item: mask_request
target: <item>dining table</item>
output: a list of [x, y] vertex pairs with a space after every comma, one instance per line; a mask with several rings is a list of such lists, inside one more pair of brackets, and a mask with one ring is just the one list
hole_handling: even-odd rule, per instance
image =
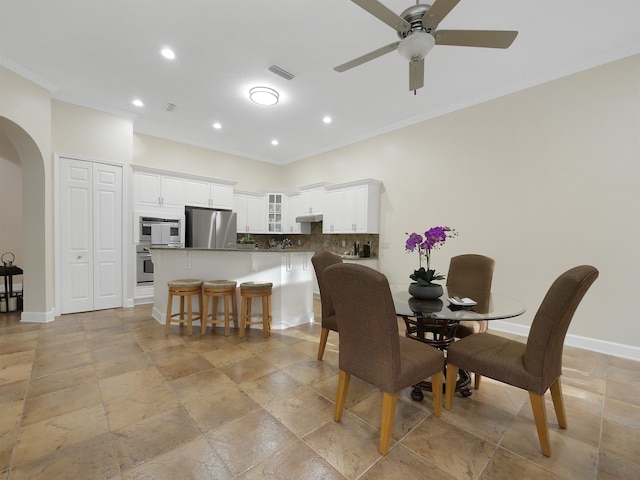
[[[406, 291], [397, 291], [392, 293], [396, 314], [404, 320], [406, 337], [425, 343], [444, 351], [455, 341], [457, 329], [461, 321], [483, 321], [502, 320], [519, 316], [526, 312], [526, 307], [522, 302], [507, 296], [492, 292], [466, 292], [465, 298], [450, 292], [443, 286], [443, 294], [440, 298], [432, 300], [423, 300], [412, 296]], [[465, 396], [471, 395], [470, 380], [469, 373], [461, 369], [456, 385], [456, 391]], [[424, 381], [415, 385], [411, 394], [414, 400], [419, 401], [423, 399], [423, 390], [429, 391], [433, 388], [430, 382]]]

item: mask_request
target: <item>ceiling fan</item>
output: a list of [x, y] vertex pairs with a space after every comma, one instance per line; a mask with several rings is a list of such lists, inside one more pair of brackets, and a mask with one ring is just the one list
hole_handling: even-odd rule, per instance
[[401, 40], [377, 49], [334, 68], [338, 72], [343, 72], [395, 50], [409, 61], [409, 90], [415, 91], [424, 86], [424, 58], [434, 45], [445, 45], [479, 47], [507, 49], [517, 37], [518, 31], [472, 30], [436, 30], [438, 25], [460, 1], [458, 0], [435, 0], [432, 5], [420, 4], [416, 0], [416, 5], [408, 8], [398, 15], [376, 0], [351, 0], [356, 4], [383, 22], [395, 29]]

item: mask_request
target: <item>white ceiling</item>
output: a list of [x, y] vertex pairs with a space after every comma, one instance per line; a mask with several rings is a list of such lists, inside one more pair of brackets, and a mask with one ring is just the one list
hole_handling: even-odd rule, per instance
[[[520, 31], [513, 45], [508, 50], [444, 46], [436, 46], [425, 59], [425, 86], [414, 95], [408, 89], [408, 65], [396, 51], [343, 73], [334, 72], [333, 67], [398, 39], [394, 30], [348, 0], [0, 0], [0, 64], [48, 88], [56, 99], [131, 117], [136, 131], [278, 164], [284, 164], [429, 118], [640, 52], [640, 0], [462, 0], [438, 27], [444, 29], [488, 29]], [[271, 107], [259, 107], [248, 100], [248, 88], [258, 85], [270, 86], [281, 92], [280, 103]], [[380, 0], [398, 14], [414, 3], [410, 0]], [[266, 70], [275, 64], [297, 76], [290, 82]], [[170, 45], [178, 56], [170, 62], [158, 55], [161, 47]], [[138, 96], [146, 105], [138, 109], [130, 103]], [[178, 106], [171, 114], [163, 109], [168, 102]], [[327, 113], [335, 120], [328, 126], [321, 121]], [[215, 120], [224, 125], [219, 131], [211, 128]], [[273, 138], [279, 139], [279, 146], [270, 145]]]

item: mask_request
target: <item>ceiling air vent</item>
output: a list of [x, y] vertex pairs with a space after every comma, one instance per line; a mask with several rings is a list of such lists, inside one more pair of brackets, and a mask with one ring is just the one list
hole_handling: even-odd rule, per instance
[[275, 65], [270, 66], [268, 70], [277, 75], [288, 80], [292, 80], [296, 76], [291, 73]]
[[176, 109], [176, 105], [171, 103], [167, 103], [164, 107], [164, 111], [171, 112], [172, 112]]

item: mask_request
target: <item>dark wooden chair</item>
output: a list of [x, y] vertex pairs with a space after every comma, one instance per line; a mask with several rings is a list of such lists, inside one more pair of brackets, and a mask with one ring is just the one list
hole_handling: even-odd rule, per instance
[[[383, 398], [379, 452], [385, 456], [389, 451], [399, 391], [429, 377], [434, 384], [442, 385], [443, 379], [444, 357], [440, 350], [420, 342], [399, 335], [396, 313], [387, 279], [382, 273], [365, 266], [353, 264], [327, 266], [325, 273], [337, 314], [340, 344], [339, 353], [339, 378], [334, 415], [334, 421], [341, 421], [351, 374], [383, 390]], [[433, 388], [434, 413], [438, 418], [441, 414], [442, 388]]]
[[331, 265], [342, 263], [342, 258], [338, 255], [326, 250], [320, 250], [314, 254], [311, 260], [314, 267], [319, 289], [321, 300], [321, 322], [322, 328], [320, 341], [318, 351], [317, 360], [322, 361], [330, 330], [338, 332], [335, 310], [331, 296], [331, 294], [324, 275], [325, 268]]
[[452, 344], [447, 351], [447, 376], [445, 408], [451, 409], [458, 369], [462, 368], [528, 391], [542, 452], [546, 457], [551, 455], [544, 394], [550, 389], [555, 411], [560, 428], [567, 428], [567, 422], [560, 380], [562, 372], [562, 355], [564, 341], [568, 327], [579, 304], [587, 291], [598, 276], [598, 270], [594, 267], [585, 265], [572, 268], [558, 277], [551, 286], [541, 304], [533, 320], [526, 344], [489, 333], [468, 336]]

